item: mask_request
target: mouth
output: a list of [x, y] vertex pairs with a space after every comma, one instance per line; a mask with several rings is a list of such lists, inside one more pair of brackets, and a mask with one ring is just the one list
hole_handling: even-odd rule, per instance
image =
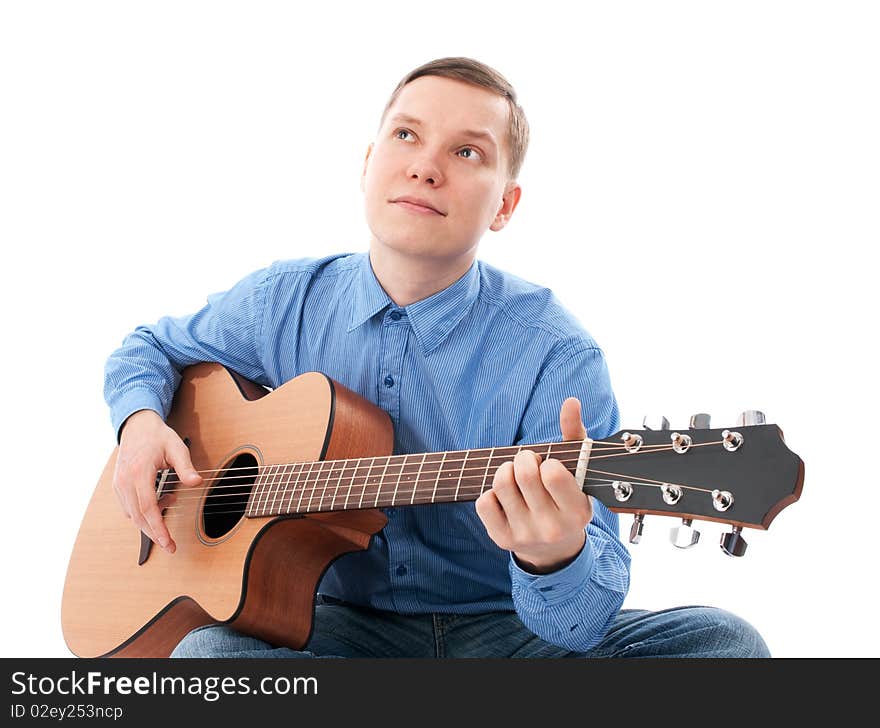
[[447, 213], [445, 213], [432, 206], [428, 201], [419, 198], [404, 196], [389, 201], [402, 208], [418, 214], [446, 216]]

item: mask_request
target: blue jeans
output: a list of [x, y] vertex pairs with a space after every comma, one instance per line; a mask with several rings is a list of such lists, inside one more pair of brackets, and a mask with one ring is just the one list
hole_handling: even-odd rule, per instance
[[475, 615], [426, 614], [404, 615], [338, 603], [322, 603], [320, 597], [315, 613], [313, 636], [303, 651], [273, 646], [256, 638], [241, 634], [223, 625], [200, 627], [187, 634], [172, 653], [172, 657], [295, 658], [328, 657], [365, 658], [447, 658], [690, 657], [725, 658], [770, 657], [768, 648], [756, 630], [737, 616], [719, 609], [699, 606], [674, 608], [655, 612], [643, 610], [621, 610], [600, 643], [587, 652], [572, 652], [544, 641], [530, 632], [513, 612], [498, 612]]

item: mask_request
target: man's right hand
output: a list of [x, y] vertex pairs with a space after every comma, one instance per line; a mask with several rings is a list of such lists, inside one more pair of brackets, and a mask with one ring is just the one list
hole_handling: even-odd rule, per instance
[[193, 467], [187, 447], [173, 429], [167, 426], [158, 413], [147, 409], [137, 411], [126, 420], [122, 431], [113, 480], [113, 486], [125, 514], [153, 541], [170, 553], [174, 553], [176, 546], [163, 520], [161, 509], [169, 504], [174, 495], [157, 500], [156, 485], [157, 472], [164, 469], [173, 468], [184, 485], [197, 485], [203, 480]]

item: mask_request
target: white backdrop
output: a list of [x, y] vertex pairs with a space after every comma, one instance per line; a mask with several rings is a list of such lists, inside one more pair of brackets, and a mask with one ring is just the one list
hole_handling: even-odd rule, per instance
[[196, 309], [207, 296], [276, 259], [366, 249], [368, 239], [359, 185], [362, 161], [387, 96], [407, 70], [445, 55], [469, 55], [496, 67], [516, 86], [531, 124], [532, 142], [521, 177], [523, 199], [507, 230], [484, 236], [480, 257], [527, 279], [548, 285], [593, 334], [607, 355], [625, 427], [641, 427], [643, 414], [666, 415], [674, 427], [686, 427], [690, 413], [709, 411], [715, 427], [731, 424], [742, 409], [762, 409], [807, 464], [803, 495], [764, 532], [748, 531], [749, 553], [741, 560], [725, 557], [716, 544], [723, 527], [706, 523], [700, 547], [680, 552], [666, 541], [670, 519], [648, 519], [642, 544], [633, 547], [633, 579], [626, 606], [654, 608], [695, 602], [726, 607], [754, 623], [776, 656], [877, 656], [874, 497], [878, 480], [872, 469], [878, 408], [874, 248], [880, 240], [879, 15], [870, 2], [480, 2], [328, 4], [322, 11], [296, 3], [5, 2], [0, 8], [0, 237], [3, 253], [3, 438], [7, 445], [3, 530], [2, 656], [69, 656], [60, 631], [60, 602], [67, 560], [85, 506], [115, 441], [101, 392], [103, 360], [135, 325]]

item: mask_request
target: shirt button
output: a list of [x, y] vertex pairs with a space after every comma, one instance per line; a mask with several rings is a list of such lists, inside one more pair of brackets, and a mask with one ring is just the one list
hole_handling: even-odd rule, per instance
[[397, 575], [402, 577], [402, 576], [406, 575], [407, 571], [406, 567], [403, 565], [399, 565], [396, 571]]
[[399, 321], [402, 317], [402, 316], [401, 312], [397, 311], [392, 311], [390, 314], [390, 318], [395, 321]]
[[384, 382], [385, 386], [389, 388], [393, 387], [394, 383], [394, 379], [390, 375], [385, 377]]

